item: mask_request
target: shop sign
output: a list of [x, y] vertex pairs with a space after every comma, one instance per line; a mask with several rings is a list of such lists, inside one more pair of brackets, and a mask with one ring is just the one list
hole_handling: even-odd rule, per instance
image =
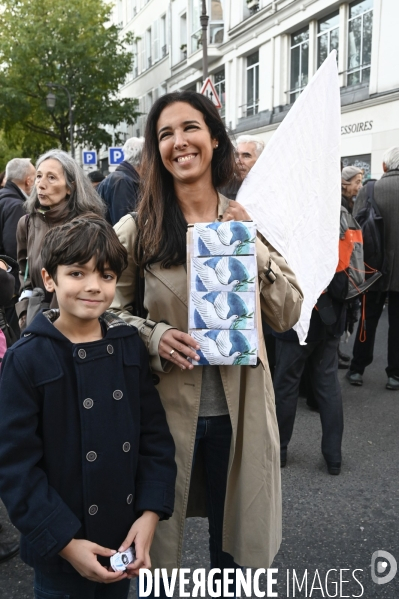
[[341, 135], [345, 135], [346, 134], [363, 132], [372, 130], [373, 126], [373, 120], [368, 120], [370, 121], [365, 121], [351, 124], [347, 125], [341, 126]]

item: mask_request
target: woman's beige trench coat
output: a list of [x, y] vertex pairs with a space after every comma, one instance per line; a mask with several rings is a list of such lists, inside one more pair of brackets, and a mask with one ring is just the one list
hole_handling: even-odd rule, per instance
[[[158, 347], [161, 336], [169, 328], [176, 328], [187, 333], [188, 318], [187, 297], [187, 277], [184, 265], [162, 270], [157, 263], [145, 275], [145, 290], [144, 303], [150, 320], [157, 324], [152, 328], [144, 325], [143, 320], [133, 316], [128, 310], [135, 297], [136, 266], [133, 261], [133, 246], [137, 227], [131, 215], [126, 215], [115, 226], [118, 237], [128, 251], [129, 263], [118, 284], [114, 302], [111, 307], [128, 322], [137, 326], [149, 352], [152, 369], [159, 377], [158, 389], [166, 412], [168, 423], [176, 445], [177, 476], [175, 510], [172, 518], [158, 525], [151, 551], [152, 566], [170, 569], [180, 566], [185, 516], [206, 516], [204, 486], [201, 482], [201, 459], [197, 460], [190, 487], [193, 454], [201, 390], [202, 367], [182, 371], [159, 358]], [[221, 366], [220, 370], [233, 429], [225, 504], [223, 535], [223, 550], [232, 555], [235, 562], [245, 567], [266, 568], [270, 566], [281, 543], [281, 491], [278, 432], [272, 383], [267, 362], [255, 368], [247, 366]], [[275, 331], [286, 331], [298, 321], [303, 297], [294, 275], [282, 257], [269, 245], [265, 245], [257, 239], [257, 255], [263, 317]], [[272, 285], [262, 273], [270, 265], [278, 277]], [[219, 216], [228, 207], [228, 200], [219, 195]]]

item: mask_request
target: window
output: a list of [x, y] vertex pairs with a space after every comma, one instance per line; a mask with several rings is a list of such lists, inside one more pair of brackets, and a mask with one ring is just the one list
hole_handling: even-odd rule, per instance
[[224, 33], [223, 10], [221, 0], [210, 0], [210, 9], [209, 38], [209, 42], [213, 44], [223, 43]]
[[160, 20], [160, 34], [161, 54], [161, 58], [165, 57], [168, 53], [167, 35], [166, 22], [166, 15], [163, 15]]
[[147, 93], [145, 99], [145, 112], [148, 114], [150, 111], [152, 107], [153, 103], [153, 92], [151, 91]]
[[191, 0], [191, 53], [195, 52], [201, 47], [202, 43], [202, 31], [200, 21], [200, 17], [202, 10], [201, 4], [202, 4], [200, 0]]
[[337, 57], [338, 59], [339, 36], [339, 15], [338, 11], [317, 22], [318, 24], [317, 47], [317, 65], [319, 68], [332, 50], [337, 50]]
[[349, 5], [348, 50], [348, 61], [347, 84], [348, 86], [369, 81], [370, 77], [371, 50], [372, 36], [373, 0], [359, 0]]
[[[223, 42], [224, 36], [223, 7], [223, 0], [206, 0], [206, 5], [207, 15], [209, 16], [208, 39], [208, 43], [213, 44], [218, 44]], [[202, 0], [191, 0], [191, 53], [196, 52], [202, 45], [202, 31], [200, 19], [202, 12]]]
[[119, 26], [123, 26], [124, 25], [123, 12], [123, 0], [118, 0], [117, 9], [117, 21]]
[[246, 116], [257, 114], [259, 102], [259, 53], [257, 50], [256, 52], [247, 57], [247, 65], [246, 69], [247, 83], [247, 93]]
[[160, 56], [160, 45], [159, 30], [160, 22], [161, 21], [157, 20], [153, 23], [152, 28], [152, 64], [154, 64], [159, 60]]
[[186, 59], [187, 57], [187, 17], [185, 13], [180, 17], [180, 58], [179, 62]]
[[259, 0], [243, 0], [244, 4], [243, 9], [243, 18], [245, 19], [259, 11]]
[[152, 37], [151, 28], [150, 28], [146, 30], [145, 37], [145, 45], [146, 59], [146, 63], [144, 67], [144, 69], [146, 69], [152, 66]]
[[137, 0], [128, 0], [127, 4], [128, 8], [128, 20], [131, 20], [137, 13]]
[[221, 104], [220, 115], [223, 117], [225, 114], [225, 99], [226, 101], [225, 92], [225, 70], [224, 68], [214, 74], [214, 86], [217, 94], [218, 94]]
[[133, 53], [133, 78], [137, 77], [139, 73], [139, 51], [138, 44], [137, 40], [135, 41], [134, 41], [132, 49]]
[[291, 61], [290, 84], [290, 103], [294, 102], [308, 83], [309, 42], [309, 29], [307, 27], [291, 35]]

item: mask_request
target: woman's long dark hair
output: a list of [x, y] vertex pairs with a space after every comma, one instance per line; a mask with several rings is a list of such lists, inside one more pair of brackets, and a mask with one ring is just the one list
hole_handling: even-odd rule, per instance
[[135, 248], [135, 260], [142, 269], [160, 261], [162, 267], [167, 268], [185, 263], [186, 259], [186, 241], [187, 223], [180, 208], [175, 194], [173, 178], [163, 164], [158, 146], [157, 123], [162, 111], [168, 106], [177, 102], [185, 102], [203, 114], [204, 120], [209, 129], [211, 137], [218, 141], [218, 148], [214, 150], [211, 166], [213, 187], [217, 188], [226, 184], [233, 179], [235, 170], [234, 149], [218, 112], [212, 102], [199, 93], [188, 91], [168, 93], [155, 102], [148, 116], [146, 128], [143, 158], [143, 172], [141, 198], [138, 208], [137, 228], [138, 232]]

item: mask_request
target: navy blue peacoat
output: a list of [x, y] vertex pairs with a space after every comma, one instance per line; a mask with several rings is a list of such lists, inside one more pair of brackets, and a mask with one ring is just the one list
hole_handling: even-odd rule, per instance
[[146, 350], [135, 328], [107, 312], [101, 319], [104, 332], [103, 340], [87, 343], [73, 344], [56, 329], [50, 320], [59, 312], [51, 310], [36, 317], [21, 339], [7, 352], [3, 362], [0, 386], [0, 494], [13, 523], [21, 533], [21, 557], [29, 565], [47, 571], [71, 571], [71, 566], [57, 554], [74, 538], [83, 538], [117, 550], [136, 518], [145, 510], [161, 511], [166, 519], [173, 513], [176, 470], [174, 458], [175, 448], [158, 393], [153, 384]]

